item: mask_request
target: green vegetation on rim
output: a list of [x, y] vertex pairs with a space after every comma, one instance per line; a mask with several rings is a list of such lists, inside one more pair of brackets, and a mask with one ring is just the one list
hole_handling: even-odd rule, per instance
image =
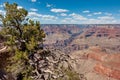
[[24, 76], [23, 80], [30, 80], [29, 75], [30, 75], [32, 70], [32, 66], [30, 66], [28, 60], [29, 62], [28, 55], [29, 57], [30, 53], [33, 53], [39, 49], [39, 45], [41, 44], [42, 46], [43, 42], [43, 38], [45, 38], [45, 34], [43, 30], [40, 27], [40, 22], [37, 21], [35, 22], [27, 18], [27, 14], [28, 14], [27, 10], [26, 10], [23, 8], [21, 8], [19, 9], [17, 4], [15, 3], [11, 4], [7, 3], [6, 2], [4, 8], [6, 10], [6, 14], [5, 16], [1, 15], [0, 16], [0, 20], [2, 21], [3, 25], [3, 27], [0, 33], [0, 34], [4, 36], [5, 40], [6, 38], [5, 45], [9, 48], [11, 52], [10, 52], [13, 56], [8, 59], [10, 60], [9, 64], [6, 69], [7, 69], [8, 72], [12, 72], [14, 74], [22, 74], [22, 76]]

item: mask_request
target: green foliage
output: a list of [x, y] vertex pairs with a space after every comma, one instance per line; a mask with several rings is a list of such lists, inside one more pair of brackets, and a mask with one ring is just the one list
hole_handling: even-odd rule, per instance
[[65, 71], [65, 73], [68, 77], [68, 80], [80, 80], [79, 75], [75, 72], [71, 70], [70, 71], [69, 69]]
[[13, 26], [17, 28], [22, 25], [22, 23], [25, 19], [26, 15], [27, 17], [28, 12], [23, 8], [18, 9], [18, 5], [16, 3], [10, 4], [8, 3], [9, 2], [5, 3], [5, 8], [4, 9], [6, 10], [6, 14], [3, 20], [4, 27], [5, 26]]
[[[77, 73], [73, 70], [69, 68], [65, 69], [64, 67], [61, 68], [62, 70], [63, 75], [64, 73], [64, 77], [60, 77], [56, 79], [49, 79], [52, 80], [81, 80], [78, 73]], [[55, 72], [58, 76], [60, 74], [56, 72]]]
[[28, 13], [24, 8], [22, 8], [18, 9], [18, 5], [15, 3], [11, 4], [7, 3], [5, 3], [5, 8], [4, 8], [6, 11], [6, 15], [4, 16], [3, 17], [0, 13], [0, 20], [2, 21], [3, 25], [3, 27], [1, 31], [0, 30], [0, 35], [3, 35], [6, 40], [5, 45], [8, 46], [13, 56], [10, 59], [9, 57], [10, 62], [8, 66], [7, 67], [7, 71], [13, 73], [13, 74], [17, 74], [21, 73], [24, 77], [23, 76], [23, 80], [31, 80], [30, 77], [31, 71], [32, 73], [32, 68], [29, 63], [29, 58], [28, 60], [29, 53], [39, 50], [39, 45], [42, 44], [43, 44], [43, 38], [45, 38], [45, 34], [43, 30], [42, 30], [40, 26], [40, 22], [37, 21], [35, 22], [26, 18]]

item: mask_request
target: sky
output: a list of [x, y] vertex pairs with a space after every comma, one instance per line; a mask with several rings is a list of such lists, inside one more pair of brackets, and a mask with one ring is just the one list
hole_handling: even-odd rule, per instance
[[6, 15], [5, 14], [5, 12], [3, 8], [4, 6], [4, 2], [15, 3], [19, 4], [18, 5], [18, 8], [25, 8], [28, 12], [28, 16], [26, 17], [32, 18], [30, 19], [36, 20], [41, 22], [41, 24], [120, 24], [120, 0], [0, 0], [0, 14]]

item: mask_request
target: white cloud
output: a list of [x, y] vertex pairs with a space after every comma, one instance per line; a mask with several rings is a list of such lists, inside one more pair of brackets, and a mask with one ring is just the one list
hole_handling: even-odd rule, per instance
[[70, 16], [74, 19], [79, 20], [86, 20], [88, 18], [81, 16], [83, 15], [75, 14], [77, 13], [73, 13], [68, 16]]
[[44, 15], [43, 14], [42, 19], [47, 20], [54, 20], [59, 19], [57, 17], [50, 15]]
[[32, 17], [33, 20], [38, 20], [39, 22], [40, 18], [36, 17]]
[[68, 17], [63, 19], [59, 22], [66, 24], [71, 24], [69, 23], [74, 24], [114, 24], [119, 23], [120, 20], [115, 19], [115, 17], [113, 16], [102, 16], [95, 18], [91, 18], [83, 17], [82, 15], [74, 13], [70, 14], [68, 15], [70, 16], [66, 16]]
[[67, 24], [68, 21], [64, 19], [62, 20], [61, 21], [61, 22]]
[[113, 16], [109, 17], [111, 16], [102, 16], [97, 18], [93, 18], [86, 20], [87, 25], [88, 24], [115, 24], [117, 22]]
[[65, 20], [72, 20], [72, 18], [65, 18]]
[[47, 2], [46, 7], [52, 7], [52, 4], [48, 4]]
[[5, 11], [4, 10], [0, 10], [0, 14], [5, 15]]
[[71, 24], [69, 23], [74, 24], [79, 24], [87, 20], [87, 18], [79, 14], [73, 13], [71, 15], [70, 13], [67, 17], [67, 18], [62, 19], [61, 22], [62, 23]]
[[21, 6], [16, 7], [19, 9], [24, 8]]
[[31, 17], [29, 18], [40, 20], [38, 19], [47, 20], [54, 20], [59, 19], [55, 16], [51, 15], [45, 15], [34, 12], [29, 12], [28, 17]]
[[67, 14], [63, 13], [59, 14], [62, 16], [67, 16]]
[[99, 15], [103, 13], [101, 12], [97, 12], [93, 13], [95, 15]]
[[[88, 14], [86, 17], [80, 14], [74, 13], [69, 14], [63, 13], [59, 13], [59, 16], [58, 14], [59, 17], [53, 15], [49, 15], [48, 13], [48, 15], [44, 14], [36, 13], [38, 12], [31, 11], [30, 13], [29, 11], [28, 17], [34, 19], [34, 20], [38, 20], [41, 21], [42, 24], [47, 24], [45, 23], [49, 24], [47, 23], [52, 24], [113, 24], [120, 23], [120, 20], [116, 19], [113, 15], [109, 16], [109, 14], [107, 14], [105, 15], [105, 13], [103, 13], [105, 16], [102, 16], [102, 15], [97, 17], [91, 18], [92, 17], [86, 18], [89, 16], [95, 16], [92, 14]], [[59, 18], [60, 17], [63, 16], [64, 16], [63, 19]]]
[[49, 11], [57, 13], [65, 12], [69, 12], [69, 10], [65, 9], [58, 9], [54, 8]]
[[87, 16], [92, 16], [92, 14], [88, 14]]
[[108, 16], [112, 16], [112, 13], [111, 13], [105, 12], [107, 13], [103, 13]]
[[74, 23], [72, 24], [78, 23], [78, 20], [76, 20], [72, 18], [63, 18], [65, 19], [61, 20], [62, 23], [69, 24]]
[[115, 18], [111, 16], [101, 16], [103, 17], [98, 17], [98, 19], [105, 20], [113, 20]]
[[84, 13], [90, 13], [90, 11], [89, 10], [85, 10], [85, 11], [82, 12]]
[[36, 2], [38, 0], [31, 0], [32, 2]]
[[42, 15], [38, 13], [34, 12], [29, 12], [28, 15], [30, 17], [41, 17]]
[[38, 9], [32, 8], [29, 9], [32, 11], [36, 11], [34, 12], [38, 11]]

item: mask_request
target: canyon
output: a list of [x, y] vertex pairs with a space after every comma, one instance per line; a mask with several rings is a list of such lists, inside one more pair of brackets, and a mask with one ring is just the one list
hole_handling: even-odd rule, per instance
[[93, 46], [95, 47], [90, 47], [89, 49], [80, 51], [77, 51], [71, 54], [72, 59], [78, 60], [76, 62], [77, 66], [74, 66], [75, 70], [80, 73], [86, 75], [84, 76], [88, 79], [86, 80], [120, 80], [120, 55], [116, 53], [112, 54], [109, 54], [104, 51], [99, 47]]
[[105, 50], [110, 53], [119, 52], [120, 52], [120, 25], [44, 25], [44, 27], [43, 28], [46, 33], [46, 36], [44, 44], [46, 44], [43, 46], [50, 48], [54, 48], [59, 49], [66, 53], [70, 53], [77, 50], [81, 50], [86, 49], [92, 46], [99, 46]]
[[[32, 61], [37, 62], [39, 62], [36, 64], [38, 64], [40, 68], [38, 68], [44, 72], [37, 75], [39, 75], [34, 77], [40, 79], [40, 76], [44, 75], [45, 79], [48, 79], [48, 73], [50, 74], [52, 78], [56, 79], [58, 77], [62, 77], [65, 79], [66, 79], [65, 74], [63, 74], [61, 66], [64, 66], [64, 68], [69, 68], [70, 65], [70, 69], [75, 71], [79, 76], [80, 80], [120, 80], [120, 25], [79, 25], [69, 24], [65, 25], [53, 24], [43, 24], [45, 25], [41, 25], [46, 34], [46, 38], [44, 40], [44, 44], [43, 46], [45, 50], [49, 50], [50, 52], [43, 51], [42, 53], [50, 53], [46, 55], [48, 56], [44, 56], [45, 60], [43, 58], [41, 61], [41, 56], [38, 54], [34, 54], [34, 57], [37, 57]], [[7, 47], [2, 43], [4, 40], [2, 36], [0, 36], [0, 59], [1, 63], [0, 66], [0, 70], [4, 69], [2, 68], [7, 64], [4, 64], [7, 59], [2, 57], [9, 56], [6, 51], [7, 51]], [[57, 72], [62, 74], [59, 75], [53, 74], [54, 71], [57, 66], [60, 70]], [[5, 73], [1, 73], [4, 71], [1, 71], [0, 77], [0, 78], [4, 78], [6, 74]], [[30, 64], [34, 65], [37, 63], [32, 63]]]
[[61, 51], [65, 53], [70, 55], [72, 59], [73, 59], [76, 61], [76, 65], [73, 65], [73, 67], [78, 73], [83, 74], [84, 74], [87, 79], [88, 80], [120, 80], [120, 25], [44, 25], [43, 29], [44, 29], [47, 35], [45, 39], [45, 43], [44, 47], [50, 49], [56, 49]]

